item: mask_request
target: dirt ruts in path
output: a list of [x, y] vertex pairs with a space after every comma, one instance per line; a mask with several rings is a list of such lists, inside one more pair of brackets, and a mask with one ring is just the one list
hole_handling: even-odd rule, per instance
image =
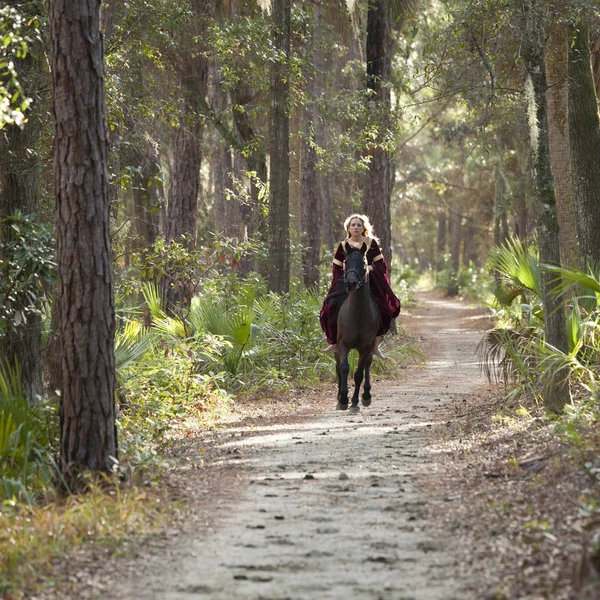
[[435, 489], [435, 479], [441, 468], [427, 447], [448, 406], [487, 385], [479, 372], [474, 352], [482, 333], [478, 331], [483, 313], [458, 302], [422, 293], [418, 307], [402, 314], [402, 323], [422, 339], [430, 358], [426, 364], [406, 368], [401, 383], [373, 382], [373, 404], [356, 415], [334, 411], [335, 398], [328, 399], [329, 412], [274, 425], [254, 426], [250, 435], [232, 429], [223, 438], [226, 454], [235, 457], [239, 484], [227, 500], [213, 499], [218, 521], [212, 532], [185, 537], [147, 570], [111, 591], [105, 590], [103, 597], [124, 599], [199, 600], [448, 600], [461, 598], [452, 541], [424, 519], [425, 509], [436, 503], [444, 511], [444, 500], [425, 490]]

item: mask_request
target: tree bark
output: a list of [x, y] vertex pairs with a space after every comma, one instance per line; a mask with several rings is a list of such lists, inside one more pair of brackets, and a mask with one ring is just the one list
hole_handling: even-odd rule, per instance
[[301, 164], [301, 234], [303, 277], [305, 286], [314, 289], [318, 288], [319, 280], [320, 238], [320, 221], [316, 216], [320, 214], [320, 203], [318, 179], [316, 168], [317, 155], [314, 147], [311, 143], [312, 139], [306, 139], [313, 124], [313, 107], [309, 104], [304, 110], [304, 136], [302, 140]]
[[289, 87], [287, 72], [290, 49], [291, 23], [291, 0], [280, 0], [273, 3], [272, 12], [274, 28], [274, 47], [280, 57], [273, 63], [271, 75], [270, 138], [270, 183], [268, 245], [268, 285], [270, 292], [285, 293], [289, 292], [290, 270], [289, 198], [289, 119], [288, 115]]
[[559, 229], [561, 265], [578, 268], [580, 264], [580, 254], [577, 227], [576, 211], [572, 188], [568, 109], [568, 92], [569, 84], [567, 75], [568, 51], [568, 34], [565, 27], [559, 26], [550, 36], [545, 51], [546, 75], [549, 88], [546, 94], [548, 109], [548, 131], [551, 165], [554, 182]]
[[316, 100], [316, 80], [319, 76], [315, 56], [321, 51], [317, 44], [315, 30], [320, 26], [316, 14], [313, 14], [311, 24], [312, 34], [305, 50], [307, 55], [313, 57], [314, 72], [307, 75], [306, 94], [307, 99], [302, 114], [301, 176], [300, 189], [302, 265], [303, 277], [305, 286], [317, 290], [319, 283], [319, 271], [321, 236], [321, 224], [318, 216], [322, 214], [321, 189], [319, 182], [320, 177], [317, 168], [317, 155], [316, 148], [318, 123], [319, 119]]
[[[40, 192], [39, 174], [40, 168], [38, 150], [40, 135], [39, 107], [35, 104], [28, 114], [28, 120], [22, 129], [15, 125], [8, 125], [0, 133], [0, 197], [0, 220], [10, 216], [18, 210], [23, 214], [32, 214], [37, 211]], [[41, 317], [34, 313], [30, 313], [26, 320], [0, 335], [0, 359], [7, 359], [11, 364], [18, 363], [24, 396], [30, 401], [43, 394], [42, 383], [41, 344]], [[19, 74], [20, 82], [25, 94], [30, 97], [36, 96], [41, 70], [41, 58], [35, 54], [41, 49], [33, 47], [27, 57], [16, 61], [15, 66]], [[12, 236], [12, 229], [10, 223], [0, 223], [0, 241], [7, 244]], [[19, 300], [24, 304], [30, 304], [26, 296]], [[32, 7], [34, 11], [39, 7], [34, 3]], [[33, 14], [23, 16], [38, 16]]]
[[54, 160], [57, 205], [56, 220], [58, 275], [58, 303], [62, 364], [60, 467], [68, 482], [74, 483], [78, 473], [86, 470], [112, 472], [117, 454], [114, 395], [115, 386], [114, 332], [115, 326], [108, 205], [108, 161], [103, 46], [100, 31], [100, 0], [53, 0], [51, 7], [53, 110], [55, 126]]
[[600, 125], [590, 61], [588, 26], [582, 22], [577, 29], [572, 29], [573, 41], [569, 48], [568, 70], [569, 80], [569, 97], [568, 106], [569, 136], [571, 155], [571, 170], [575, 203], [578, 217], [577, 221], [583, 269], [593, 263], [600, 264], [600, 178]]
[[387, 151], [381, 147], [390, 126], [390, 92], [388, 86], [391, 75], [391, 64], [393, 45], [388, 9], [388, 0], [370, 0], [367, 18], [366, 58], [367, 62], [367, 90], [371, 92], [368, 102], [369, 119], [378, 126], [379, 133], [377, 144], [368, 151], [371, 161], [365, 177], [363, 192], [363, 211], [369, 218], [380, 240], [383, 254], [389, 266], [391, 264], [391, 223], [390, 200], [391, 196], [390, 175], [390, 158]]
[[[548, 121], [546, 97], [547, 86], [544, 53], [545, 36], [543, 22], [543, 0], [524, 0], [523, 9], [525, 20], [525, 29], [523, 39], [523, 53], [527, 77], [527, 91], [533, 176], [537, 209], [537, 226], [541, 263], [556, 265], [560, 264], [559, 232], [554, 187], [550, 162], [548, 135]], [[555, 275], [542, 270], [542, 291], [545, 321], [545, 331], [546, 343], [563, 352], [568, 352], [565, 315], [555, 292], [557, 284]], [[569, 383], [567, 378], [560, 382], [560, 374], [545, 374], [543, 395], [545, 407], [551, 412], [559, 412], [570, 399]]]
[[202, 127], [195, 115], [188, 116], [191, 111], [185, 108], [180, 117], [179, 126], [175, 134], [173, 145], [173, 158], [168, 201], [167, 239], [180, 242], [185, 235], [187, 238], [186, 247], [191, 250], [196, 248], [197, 228], [197, 212], [200, 178]]

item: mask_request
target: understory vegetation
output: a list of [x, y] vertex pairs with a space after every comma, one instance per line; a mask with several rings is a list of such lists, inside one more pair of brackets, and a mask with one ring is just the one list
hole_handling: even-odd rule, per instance
[[[18, 368], [5, 364], [0, 371], [0, 532], [2, 563], [0, 593], [37, 585], [40, 564], [92, 538], [114, 547], [134, 532], [150, 531], [162, 523], [168, 499], [159, 479], [169, 464], [169, 449], [174, 442], [208, 428], [217, 428], [239, 398], [251, 395], [266, 404], [279, 393], [333, 381], [335, 370], [333, 356], [319, 352], [325, 341], [318, 321], [322, 294], [295, 284], [288, 295], [269, 294], [263, 277], [254, 273], [242, 279], [231, 269], [231, 258], [220, 243], [202, 253], [204, 266], [186, 273], [194, 276], [194, 294], [176, 310], [168, 312], [155, 277], [166, 268], [156, 257], [165, 256], [162, 238], [154, 249], [140, 253], [135, 268], [119, 269], [115, 355], [116, 359], [120, 482], [110, 477], [90, 478], [85, 496], [70, 495], [58, 469], [59, 420], [57, 399], [40, 398], [33, 404], [27, 402], [21, 389]], [[374, 372], [390, 378], [403, 363], [423, 359], [417, 347], [401, 334], [388, 338], [385, 351], [394, 361], [374, 362]], [[410, 304], [416, 274], [409, 269], [397, 273], [397, 288]], [[193, 262], [189, 252], [181, 248], [170, 255], [171, 269], [180, 273]], [[49, 319], [43, 305], [34, 310]], [[355, 367], [357, 357], [351, 352], [351, 370]]]

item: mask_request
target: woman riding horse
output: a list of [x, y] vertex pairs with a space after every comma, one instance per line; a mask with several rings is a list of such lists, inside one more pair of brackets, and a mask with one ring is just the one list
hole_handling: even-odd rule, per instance
[[330, 345], [322, 352], [337, 352], [337, 319], [340, 307], [349, 295], [344, 288], [343, 273], [344, 260], [350, 248], [361, 248], [364, 242], [367, 246], [366, 259], [371, 292], [379, 310], [380, 320], [380, 325], [374, 347], [373, 354], [380, 358], [384, 358], [379, 349], [381, 338], [389, 329], [392, 320], [399, 315], [401, 305], [399, 300], [394, 293], [387, 275], [388, 268], [368, 218], [364, 215], [358, 214], [353, 214], [345, 220], [344, 226], [348, 236], [338, 247], [333, 258], [333, 272], [332, 283], [323, 303], [320, 315], [320, 323]]

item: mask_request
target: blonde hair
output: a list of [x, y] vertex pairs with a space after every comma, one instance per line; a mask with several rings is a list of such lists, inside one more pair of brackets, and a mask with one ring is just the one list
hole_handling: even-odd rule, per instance
[[374, 233], [372, 224], [370, 223], [369, 218], [365, 215], [356, 213], [349, 216], [344, 222], [344, 228], [347, 234], [348, 239], [351, 236], [348, 230], [350, 224], [352, 220], [357, 218], [360, 219], [364, 227], [363, 236], [377, 240], [377, 238]]

